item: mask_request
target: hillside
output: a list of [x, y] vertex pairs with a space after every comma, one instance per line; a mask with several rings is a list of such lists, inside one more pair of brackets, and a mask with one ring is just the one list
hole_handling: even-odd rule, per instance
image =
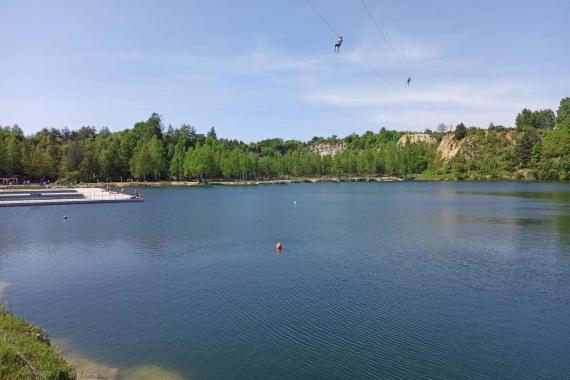
[[570, 178], [570, 98], [564, 98], [556, 114], [550, 110], [532, 111], [525, 109], [515, 118], [515, 128], [491, 125], [487, 128], [465, 127], [462, 122], [454, 128], [444, 126], [437, 132], [427, 130], [423, 133], [392, 131], [383, 128], [377, 132], [369, 131], [361, 135], [353, 134], [341, 139], [334, 136], [328, 138], [316, 137], [307, 142], [275, 138], [247, 144], [241, 141], [218, 138], [214, 127], [206, 134], [201, 134], [189, 125], [164, 129], [160, 115], [154, 114], [147, 120], [136, 123], [133, 128], [111, 133], [106, 127], [98, 131], [93, 127], [83, 127], [76, 131], [53, 129], [45, 129], [26, 137], [18, 126], [0, 128], [0, 177], [40, 181], [46, 180], [67, 182], [126, 181], [130, 179], [150, 181], [173, 180], [193, 181], [218, 180], [226, 181], [249, 180], [270, 180], [306, 177], [368, 177], [389, 176], [454, 179], [523, 179], [566, 180]]

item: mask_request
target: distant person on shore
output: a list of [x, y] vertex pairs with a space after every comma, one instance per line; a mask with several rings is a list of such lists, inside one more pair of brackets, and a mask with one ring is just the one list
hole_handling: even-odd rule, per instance
[[342, 44], [343, 40], [343, 37], [341, 36], [339, 36], [335, 44], [334, 49], [335, 52], [338, 53]]

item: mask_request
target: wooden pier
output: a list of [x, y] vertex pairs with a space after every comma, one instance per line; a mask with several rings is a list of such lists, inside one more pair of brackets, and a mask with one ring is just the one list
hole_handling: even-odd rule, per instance
[[0, 189], [0, 207], [19, 206], [61, 205], [78, 204], [108, 203], [131, 202], [142, 202], [144, 199], [137, 194], [124, 194], [120, 192], [110, 191], [100, 188], [51, 188], [49, 189]]

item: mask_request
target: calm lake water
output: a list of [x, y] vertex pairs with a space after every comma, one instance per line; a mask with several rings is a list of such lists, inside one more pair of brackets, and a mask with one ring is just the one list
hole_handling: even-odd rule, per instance
[[[145, 203], [11, 208], [0, 208], [0, 280], [9, 284], [3, 295], [11, 310], [46, 329], [54, 337], [65, 340], [75, 352], [121, 369], [153, 364], [196, 379], [570, 379], [570, 185], [537, 183], [407, 183], [306, 184], [273, 186], [142, 189]], [[280, 254], [273, 249], [278, 240], [285, 246]]]

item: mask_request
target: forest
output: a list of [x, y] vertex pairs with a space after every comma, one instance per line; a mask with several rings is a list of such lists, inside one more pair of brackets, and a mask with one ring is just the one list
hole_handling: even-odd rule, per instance
[[[562, 99], [556, 112], [549, 109], [533, 111], [525, 108], [514, 119], [514, 128], [491, 124], [487, 128], [467, 127], [462, 123], [454, 127], [441, 124], [423, 132], [430, 141], [403, 144], [398, 142], [407, 132], [383, 129], [343, 137], [315, 137], [306, 142], [276, 138], [250, 143], [218, 137], [213, 126], [206, 134], [198, 133], [192, 125], [184, 124], [177, 128], [164, 126], [160, 114], [154, 113], [145, 121], [136, 122], [132, 128], [116, 132], [87, 125], [76, 130], [45, 128], [27, 137], [17, 125], [0, 127], [0, 177], [25, 179], [35, 182], [50, 180], [65, 183], [121, 181], [133, 180], [156, 181], [187, 180], [207, 181], [212, 180], [236, 181], [315, 177], [367, 177], [394, 176], [409, 178], [419, 175], [425, 178], [468, 179], [515, 179], [568, 180], [570, 176], [570, 97]], [[445, 146], [456, 147], [457, 153], [451, 157], [445, 154]], [[322, 147], [334, 148], [334, 154], [321, 154]]]

